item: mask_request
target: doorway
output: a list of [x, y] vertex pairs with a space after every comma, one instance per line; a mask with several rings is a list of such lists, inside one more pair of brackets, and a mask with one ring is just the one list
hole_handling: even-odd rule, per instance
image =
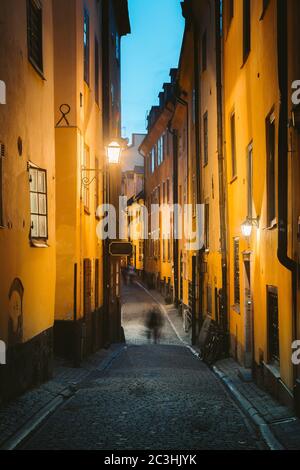
[[244, 356], [244, 363], [246, 368], [251, 368], [253, 363], [254, 348], [253, 333], [253, 303], [251, 285], [251, 256], [249, 252], [244, 255], [244, 333], [245, 337]]

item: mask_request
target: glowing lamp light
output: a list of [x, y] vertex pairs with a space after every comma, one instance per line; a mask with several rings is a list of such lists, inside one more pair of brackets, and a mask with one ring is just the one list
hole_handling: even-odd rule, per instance
[[116, 141], [112, 141], [106, 148], [107, 157], [109, 164], [118, 164], [120, 161], [121, 152], [122, 150], [120, 144]]
[[253, 226], [257, 226], [255, 227], [259, 228], [259, 217], [255, 218], [249, 218], [249, 216], [241, 226], [241, 230], [243, 235], [245, 238], [249, 238], [251, 236], [252, 232]]
[[243, 236], [247, 238], [251, 236], [252, 232], [252, 224], [248, 219], [242, 224], [241, 229]]

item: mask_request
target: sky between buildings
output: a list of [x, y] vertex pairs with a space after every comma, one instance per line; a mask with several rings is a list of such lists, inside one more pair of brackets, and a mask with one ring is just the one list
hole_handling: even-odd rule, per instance
[[129, 9], [132, 33], [122, 39], [122, 136], [131, 138], [132, 133], [146, 133], [146, 117], [152, 106], [158, 104], [158, 95], [162, 88], [163, 83], [169, 81], [169, 68], [177, 67], [179, 59], [184, 27], [184, 20], [181, 14], [180, 0], [129, 0]]

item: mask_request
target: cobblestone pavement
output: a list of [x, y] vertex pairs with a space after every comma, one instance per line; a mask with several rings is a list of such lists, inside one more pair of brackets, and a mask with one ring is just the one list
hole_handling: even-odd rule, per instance
[[57, 449], [152, 450], [253, 449], [260, 449], [265, 447], [219, 380], [204, 364], [185, 347], [175, 333], [169, 322], [165, 323], [163, 341], [158, 345], [148, 344], [144, 331], [144, 321], [146, 312], [151, 306], [153, 299], [137, 285], [124, 289], [123, 322], [127, 342], [127, 346], [105, 370], [91, 372], [87, 378], [77, 386], [78, 392], [60, 408], [26, 444], [25, 449]]
[[240, 378], [239, 374], [240, 366], [231, 357], [217, 362], [216, 366], [218, 370], [225, 374], [235, 388], [253, 407], [270, 427], [274, 435], [286, 450], [300, 450], [300, 421], [291, 409], [281, 404], [273, 398], [265, 391], [261, 389], [252, 381], [246, 383]]

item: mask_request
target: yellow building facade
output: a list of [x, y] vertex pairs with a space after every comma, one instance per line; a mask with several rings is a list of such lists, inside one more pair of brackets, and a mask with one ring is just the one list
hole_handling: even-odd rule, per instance
[[292, 229], [291, 222], [291, 209], [287, 209], [286, 221], [283, 212], [281, 195], [284, 186], [290, 187], [291, 167], [287, 168], [287, 182], [282, 179], [280, 160], [287, 159], [288, 149], [280, 146], [280, 136], [287, 134], [287, 122], [283, 122], [282, 113], [283, 105], [280, 98], [280, 71], [284, 73], [284, 64], [280, 62], [280, 53], [277, 47], [277, 40], [281, 32], [278, 19], [280, 15], [279, 3], [274, 0], [267, 2], [257, 0], [250, 2], [225, 2], [224, 21], [224, 95], [225, 149], [227, 161], [228, 201], [228, 243], [230, 291], [229, 298], [229, 316], [231, 343], [231, 354], [241, 363], [248, 367], [253, 366], [257, 380], [272, 389], [277, 396], [289, 402], [291, 398], [294, 381], [291, 357], [291, 346], [293, 338], [293, 323], [292, 278], [290, 270], [283, 265], [280, 256], [280, 232], [286, 234], [287, 255], [291, 256]]
[[[10, 0], [1, 2], [0, 48], [1, 76], [6, 85], [6, 104], [0, 107], [0, 140], [1, 144], [0, 173], [1, 206], [0, 211], [0, 336], [7, 346], [6, 365], [1, 366], [0, 391], [1, 398], [8, 398], [49, 377], [52, 371], [52, 330], [54, 318], [56, 265], [55, 216], [55, 156], [54, 133], [54, 77], [53, 50], [53, 21], [52, 2], [47, 0], [40, 2], [19, 2], [18, 9], [12, 8]], [[38, 31], [38, 35], [33, 36], [33, 31]]]
[[[55, 344], [58, 353], [82, 356], [101, 345], [101, 315], [100, 310], [103, 305], [103, 250], [102, 241], [97, 238], [96, 228], [98, 223], [97, 207], [104, 202], [104, 186], [105, 156], [102, 121], [102, 86], [101, 73], [102, 67], [101, 40], [101, 7], [92, 1], [88, 2], [79, 1], [73, 2], [67, 1], [54, 1], [54, 15], [56, 26], [54, 40], [55, 78], [55, 117], [56, 171], [56, 218], [57, 264], [55, 316]], [[83, 350], [75, 352], [67, 338], [73, 334], [68, 332], [74, 325], [74, 320], [79, 325], [85, 324], [87, 328]], [[97, 335], [92, 337], [92, 328], [97, 328]]]

